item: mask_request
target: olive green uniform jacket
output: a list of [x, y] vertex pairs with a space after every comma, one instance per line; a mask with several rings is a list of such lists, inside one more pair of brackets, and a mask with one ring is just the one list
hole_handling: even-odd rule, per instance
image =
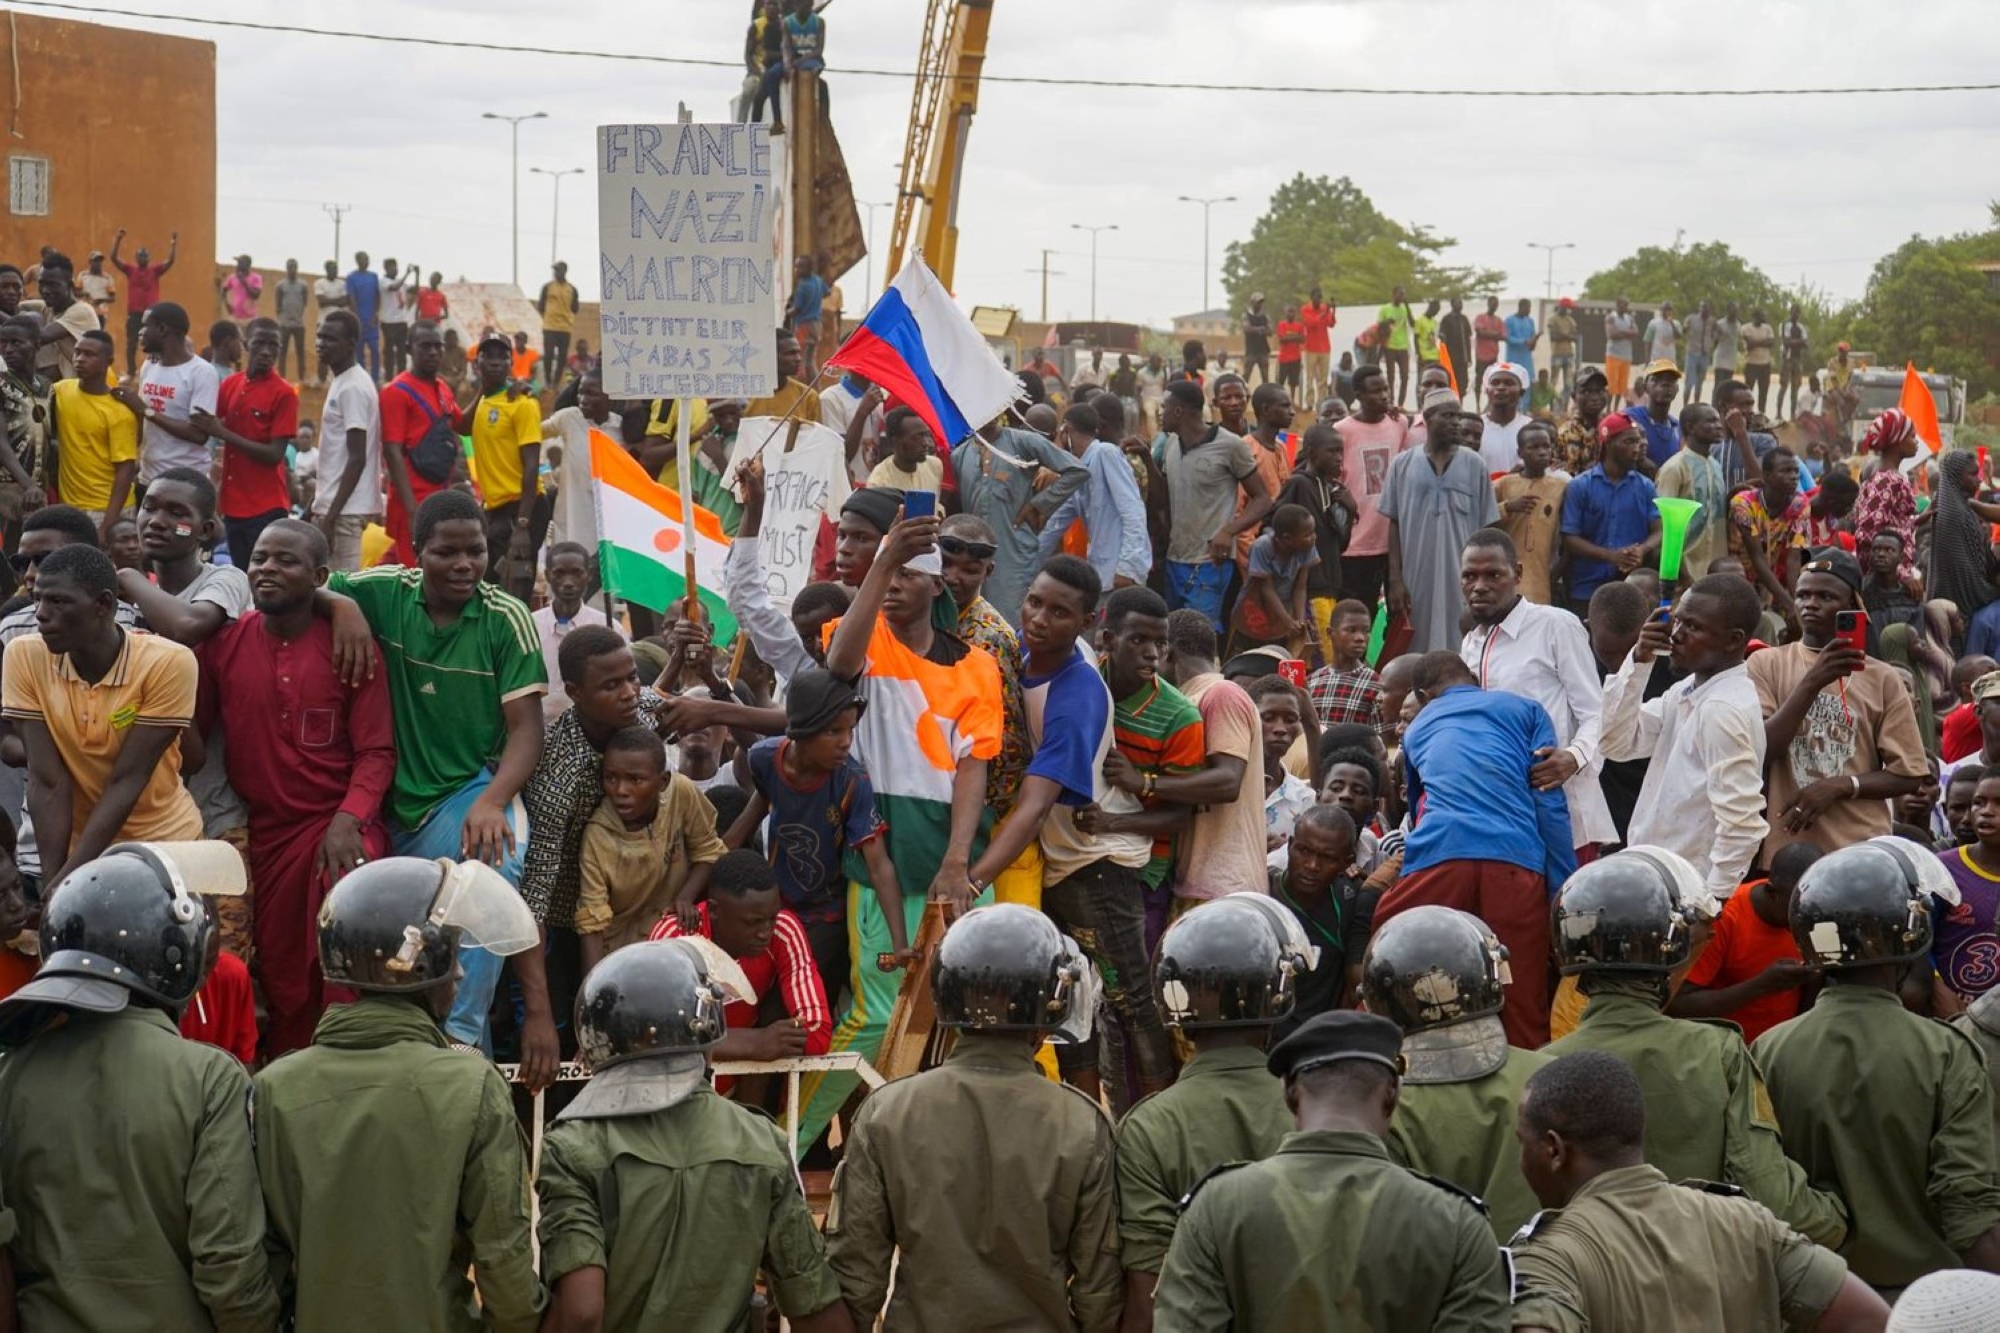
[[1026, 1329], [1114, 1331], [1122, 1311], [1113, 1131], [1101, 1108], [1074, 1090], [1043, 1077], [1026, 1042], [1016, 1035], [963, 1032], [944, 1064], [874, 1091], [863, 1104], [836, 1176], [826, 1230], [831, 1261], [858, 1327], [870, 1328], [888, 1293], [892, 1255], [901, 1250], [884, 1326], [886, 1333]]
[[1242, 1046], [1199, 1052], [1182, 1069], [1176, 1084], [1133, 1105], [1116, 1127], [1121, 1261], [1126, 1270], [1157, 1274], [1166, 1255], [1183, 1200], [1210, 1171], [1228, 1162], [1260, 1160], [1270, 1155], [1293, 1128], [1293, 1118], [1284, 1103], [1282, 1082], [1267, 1071], [1265, 1052]]
[[508, 1088], [495, 1066], [477, 1054], [450, 1049], [438, 1024], [413, 1002], [388, 996], [366, 996], [356, 1003], [329, 1008], [318, 1023], [313, 1046], [284, 1056], [256, 1075], [257, 1164], [262, 1176], [273, 1268], [303, 1333], [319, 1330], [518, 1330], [535, 1331], [547, 1299], [532, 1265], [527, 1154]]
[[1488, 1075], [1464, 1082], [1418, 1084], [1405, 1079], [1386, 1141], [1391, 1158], [1411, 1169], [1449, 1182], [1484, 1201], [1496, 1240], [1505, 1241], [1537, 1211], [1538, 1204], [1520, 1171], [1520, 1145], [1515, 1133], [1516, 1111], [1527, 1078], [1553, 1058], [1540, 1052], [1509, 1048], [1505, 1065]]
[[592, 1266], [606, 1270], [605, 1329], [674, 1329], [682, 1333], [750, 1333], [751, 1301], [760, 1265], [769, 1272], [777, 1302], [793, 1318], [818, 1312], [841, 1299], [819, 1232], [804, 1199], [785, 1138], [768, 1118], [730, 1102], [705, 1085], [679, 1103], [644, 1115], [561, 1120], [546, 1135], [538, 1181], [543, 1273], [551, 1286], [567, 1273]]
[[1219, 1170], [1197, 1189], [1175, 1233], [1156, 1291], [1156, 1333], [1206, 1333], [1210, 1330], [1431, 1330], [1435, 1333], [1486, 1333], [1506, 1327], [1510, 1284], [1481, 1206], [1454, 1187], [1416, 1174], [1392, 1162], [1380, 1139], [1365, 1133], [1302, 1130], [1286, 1137], [1277, 1153], [1261, 1162]]
[[1607, 1170], [1582, 1186], [1563, 1208], [1542, 1211], [1512, 1239], [1518, 1282], [1514, 1323], [1567, 1333], [1644, 1328], [1649, 1333], [1761, 1333], [1780, 1328], [1810, 1330], [1839, 1293], [1847, 1271], [1846, 1262], [1792, 1230], [1736, 1187], [1691, 1181], [1676, 1185], [1652, 1165]]
[[1790, 1160], [1758, 1066], [1733, 1023], [1671, 1018], [1661, 1013], [1645, 986], [1599, 979], [1576, 1031], [1543, 1049], [1552, 1057], [1584, 1050], [1603, 1051], [1621, 1058], [1638, 1076], [1646, 1101], [1645, 1158], [1672, 1180], [1695, 1179], [1734, 1184], [1814, 1242], [1837, 1250], [1846, 1236], [1849, 1218], [1842, 1200], [1822, 1178], [1816, 1190], [1798, 1163]]
[[1836, 983], [1825, 987], [1811, 1010], [1764, 1033], [1756, 1044], [1788, 1149], [1815, 1182], [1840, 1191], [1853, 1205], [1854, 1230], [1842, 1252], [1858, 1276], [1879, 1288], [1899, 1288], [1932, 1271], [1961, 1266], [1960, 1254], [2000, 1220], [2000, 1175], [1996, 1175], [1991, 1088], [1979, 1046], [1949, 1025], [1909, 1013], [1892, 990]]
[[250, 1078], [238, 1060], [218, 1048], [185, 1040], [166, 1012], [136, 1005], [111, 1016], [75, 1014], [0, 1058], [0, 1190], [19, 1223], [11, 1245], [22, 1328], [32, 1330], [269, 1330], [280, 1310], [263, 1249], [266, 1220], [251, 1143]]

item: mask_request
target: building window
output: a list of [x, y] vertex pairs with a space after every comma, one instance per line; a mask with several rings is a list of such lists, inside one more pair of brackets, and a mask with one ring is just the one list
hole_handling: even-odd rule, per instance
[[47, 158], [19, 155], [11, 155], [9, 161], [10, 213], [17, 216], [46, 216], [49, 212], [49, 186], [50, 164]]

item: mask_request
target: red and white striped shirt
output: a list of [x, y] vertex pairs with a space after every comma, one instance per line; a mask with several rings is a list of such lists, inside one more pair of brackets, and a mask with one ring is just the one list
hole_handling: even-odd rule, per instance
[[[829, 1052], [833, 1027], [830, 1005], [813, 960], [803, 926], [791, 911], [779, 910], [769, 948], [763, 953], [740, 956], [736, 959], [755, 992], [757, 1003], [731, 1002], [724, 1013], [730, 1030], [755, 1028], [758, 1003], [778, 984], [787, 1013], [806, 1031], [805, 1055], [820, 1055]], [[669, 912], [649, 935], [654, 941], [684, 936], [677, 914]], [[699, 935], [712, 939], [708, 901], [697, 905], [700, 921]]]

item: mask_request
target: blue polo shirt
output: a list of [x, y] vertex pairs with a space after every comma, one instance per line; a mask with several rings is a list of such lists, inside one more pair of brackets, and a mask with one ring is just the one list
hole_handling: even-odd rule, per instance
[[[1562, 534], [1579, 536], [1597, 545], [1613, 550], [1645, 541], [1657, 516], [1655, 505], [1656, 490], [1652, 481], [1634, 470], [1615, 482], [1606, 475], [1600, 462], [1571, 481], [1565, 493], [1561, 525]], [[1573, 556], [1569, 573], [1570, 596], [1574, 601], [1587, 601], [1598, 587], [1618, 576], [1611, 562]]]
[[1403, 752], [1413, 827], [1405, 843], [1404, 874], [1458, 860], [1501, 861], [1545, 876], [1553, 895], [1576, 868], [1567, 800], [1560, 788], [1538, 793], [1528, 781], [1536, 750], [1558, 745], [1553, 725], [1542, 705], [1526, 697], [1465, 685], [1448, 688], [1425, 704], [1405, 734]]
[[1533, 385], [1533, 340], [1537, 331], [1533, 317], [1516, 314], [1506, 317], [1504, 324], [1506, 343], [1507, 360], [1523, 367], [1528, 376], [1528, 382], [1523, 385], [1524, 391]]
[[1682, 448], [1682, 433], [1678, 418], [1670, 411], [1666, 422], [1655, 421], [1647, 410], [1643, 408], [1625, 414], [1645, 434], [1647, 455], [1656, 468], [1672, 458]]

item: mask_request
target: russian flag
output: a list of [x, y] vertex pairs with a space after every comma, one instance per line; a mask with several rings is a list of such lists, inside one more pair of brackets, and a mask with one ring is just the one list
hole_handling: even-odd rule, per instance
[[932, 432], [942, 451], [957, 445], [1023, 395], [1020, 383], [1004, 366], [920, 256], [913, 256], [856, 330], [826, 362], [828, 366], [853, 371], [881, 386], [890, 396], [915, 410]]

